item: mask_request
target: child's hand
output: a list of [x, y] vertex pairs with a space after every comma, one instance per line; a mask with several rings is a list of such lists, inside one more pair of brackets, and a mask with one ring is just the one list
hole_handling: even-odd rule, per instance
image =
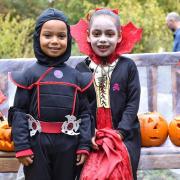
[[91, 141], [92, 143], [92, 148], [95, 150], [99, 150], [99, 148], [95, 141], [96, 137], [94, 137], [96, 136], [92, 137]]
[[78, 162], [76, 164], [77, 166], [82, 164], [86, 161], [87, 157], [87, 155], [85, 154], [78, 154], [77, 157], [76, 161]]
[[117, 133], [122, 141], [123, 141], [124, 137], [123, 136], [120, 132], [117, 132]]
[[19, 162], [23, 164], [24, 166], [28, 166], [33, 163], [33, 161], [34, 155], [30, 155], [26, 156], [18, 157]]
[[92, 144], [92, 148], [95, 150], [99, 150], [99, 148], [95, 141], [96, 139], [96, 135], [97, 129], [95, 129], [95, 136], [93, 136], [91, 140]]

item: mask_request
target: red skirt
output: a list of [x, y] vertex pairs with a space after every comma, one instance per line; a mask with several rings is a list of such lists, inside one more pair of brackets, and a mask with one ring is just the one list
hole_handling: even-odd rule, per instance
[[132, 180], [133, 178], [130, 160], [128, 152], [125, 145], [124, 144], [117, 133], [117, 132], [111, 129], [105, 128], [106, 129], [101, 129], [97, 131], [96, 136], [96, 142], [99, 146], [99, 150], [91, 152], [85, 164], [84, 165], [80, 178], [82, 180]]

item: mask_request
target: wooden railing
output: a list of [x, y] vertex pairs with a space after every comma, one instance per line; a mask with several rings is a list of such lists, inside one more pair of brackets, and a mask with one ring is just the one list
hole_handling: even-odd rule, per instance
[[[139, 68], [143, 67], [146, 69], [147, 85], [148, 111], [158, 111], [157, 105], [158, 87], [158, 71], [159, 67], [164, 66], [169, 66], [171, 70], [171, 77], [172, 101], [172, 114], [175, 115], [180, 114], [180, 65], [177, 64], [180, 62], [180, 52], [178, 53], [156, 53], [134, 54], [130, 54], [124, 55], [133, 59], [138, 67]], [[180, 147], [174, 146], [168, 139], [166, 143], [160, 147], [156, 147], [142, 148], [141, 151], [141, 156], [139, 164], [139, 169], [180, 169]], [[7, 76], [8, 71], [14, 71], [19, 70], [25, 67], [34, 62], [34, 59], [0, 59], [0, 75]], [[10, 153], [0, 152], [0, 172], [15, 172], [18, 170], [19, 164], [15, 158], [14, 153]], [[70, 58], [70, 59], [67, 63], [74, 67], [86, 57], [80, 56], [75, 56]], [[164, 80], [166, 82], [166, 76]], [[0, 108], [1, 111], [1, 105]]]

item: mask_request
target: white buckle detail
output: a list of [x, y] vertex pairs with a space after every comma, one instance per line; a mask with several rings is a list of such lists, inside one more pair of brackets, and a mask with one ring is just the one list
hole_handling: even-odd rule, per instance
[[61, 129], [62, 132], [68, 135], [78, 135], [81, 133], [77, 132], [79, 128], [81, 120], [82, 119], [76, 120], [76, 117], [72, 115], [67, 115], [65, 116], [68, 120], [64, 122], [63, 123]]
[[28, 126], [29, 124], [30, 135], [31, 137], [35, 135], [37, 131], [40, 132], [41, 132], [41, 126], [39, 121], [35, 119], [29, 114], [27, 114], [28, 118]]

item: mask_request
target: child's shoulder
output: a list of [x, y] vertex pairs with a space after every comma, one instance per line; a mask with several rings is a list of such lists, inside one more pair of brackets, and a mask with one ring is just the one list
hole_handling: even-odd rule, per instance
[[47, 69], [49, 68], [44, 66], [38, 64], [38, 63], [34, 62], [36, 63], [29, 64], [29, 65], [24, 67], [21, 71], [14, 71], [10, 73], [10, 77], [13, 82], [19, 87], [21, 87], [25, 89], [32, 89], [28, 87], [32, 87], [33, 85], [38, 79], [43, 72]]
[[118, 60], [118, 64], [124, 64], [125, 65], [126, 64], [128, 66], [132, 66], [132, 67], [137, 65], [134, 63], [136, 62], [133, 62], [135, 61], [130, 58], [125, 56], [121, 56]]

